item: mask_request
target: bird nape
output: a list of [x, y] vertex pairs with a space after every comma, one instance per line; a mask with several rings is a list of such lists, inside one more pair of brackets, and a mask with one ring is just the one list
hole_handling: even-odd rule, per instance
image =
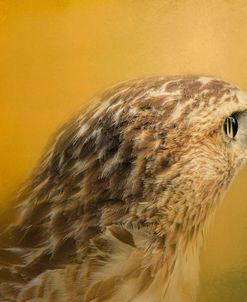
[[0, 239], [0, 301], [30, 301], [89, 302], [188, 302], [195, 301], [198, 281], [199, 254], [203, 236], [221, 198], [238, 170], [247, 158], [247, 96], [230, 83], [210, 77], [184, 76], [180, 77], [155, 77], [126, 82], [115, 86], [103, 93], [86, 112], [80, 113], [59, 130], [34, 171], [16, 199], [17, 205], [2, 232]]

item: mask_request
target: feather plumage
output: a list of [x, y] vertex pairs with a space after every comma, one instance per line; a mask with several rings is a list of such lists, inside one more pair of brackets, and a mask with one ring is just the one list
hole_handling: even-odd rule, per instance
[[2, 235], [0, 253], [0, 301], [16, 301], [20, 302], [43, 301], [125, 302], [152, 301], [178, 302], [195, 301], [197, 280], [198, 256], [204, 230], [215, 209], [218, 200], [227, 187], [246, 156], [239, 153], [222, 138], [222, 127], [224, 120], [234, 112], [243, 112], [247, 110], [247, 99], [238, 88], [227, 82], [207, 77], [188, 76], [184, 77], [161, 77], [136, 80], [117, 85], [103, 93], [88, 111], [79, 114], [61, 128], [20, 194], [14, 219], [5, 229]]

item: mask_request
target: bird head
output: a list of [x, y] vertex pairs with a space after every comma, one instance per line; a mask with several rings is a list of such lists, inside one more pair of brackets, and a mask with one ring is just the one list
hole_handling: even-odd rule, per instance
[[151, 208], [151, 213], [160, 213], [154, 218], [149, 214], [145, 215], [152, 220], [156, 220], [157, 232], [161, 234], [181, 233], [182, 228], [186, 234], [197, 233], [213, 215], [216, 206], [241, 166], [247, 161], [247, 96], [241, 91], [230, 83], [208, 77], [189, 77], [181, 79], [172, 79], [156, 90], [151, 91], [149, 102], [154, 104], [150, 107], [157, 114], [151, 137], [156, 137], [154, 150], [153, 161], [148, 166], [152, 180], [144, 180], [144, 189], [149, 197], [144, 207], [146, 212]]

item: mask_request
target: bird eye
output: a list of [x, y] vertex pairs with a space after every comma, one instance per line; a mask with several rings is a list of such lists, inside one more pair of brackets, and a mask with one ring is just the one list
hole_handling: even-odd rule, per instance
[[229, 138], [234, 138], [237, 133], [238, 129], [238, 123], [237, 118], [233, 115], [227, 118], [226, 119], [224, 125], [224, 130], [226, 134]]

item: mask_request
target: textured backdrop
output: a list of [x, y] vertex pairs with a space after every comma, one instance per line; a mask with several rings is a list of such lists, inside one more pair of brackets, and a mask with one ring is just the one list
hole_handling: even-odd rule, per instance
[[[211, 75], [231, 81], [247, 91], [247, 1], [223, 0], [144, 1], [48, 0], [0, 0], [0, 175], [0, 207], [6, 207], [11, 196], [32, 169], [49, 137], [62, 121], [81, 106], [88, 106], [91, 96], [115, 82], [145, 75], [193, 73]], [[247, 200], [247, 167], [236, 180], [219, 212], [209, 234], [202, 258], [200, 302], [245, 301], [247, 293]]]

